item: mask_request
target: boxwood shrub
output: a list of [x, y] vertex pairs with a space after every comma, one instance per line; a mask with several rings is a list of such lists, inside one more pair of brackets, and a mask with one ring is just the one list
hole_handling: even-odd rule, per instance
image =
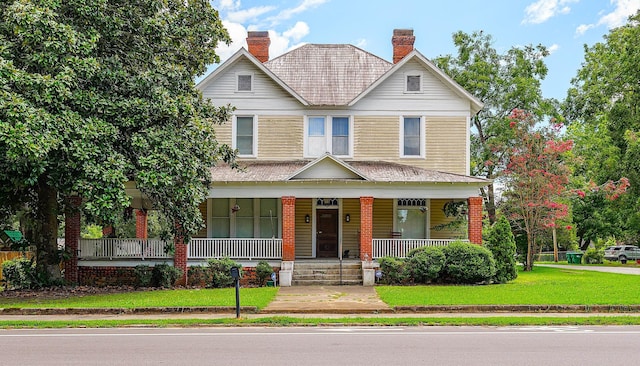
[[505, 216], [501, 216], [499, 220], [488, 230], [484, 244], [485, 247], [490, 250], [496, 263], [496, 273], [493, 279], [494, 282], [503, 283], [514, 280], [517, 276], [516, 261], [516, 246], [515, 239], [510, 226], [509, 222]]
[[441, 247], [423, 247], [411, 250], [405, 260], [404, 271], [407, 279], [416, 284], [427, 284], [437, 279], [445, 264], [445, 256]]
[[209, 259], [207, 263], [210, 271], [211, 279], [211, 287], [215, 288], [219, 288], [230, 287], [234, 286], [234, 281], [232, 277], [230, 272], [232, 267], [238, 267], [240, 270], [240, 275], [242, 275], [242, 266], [239, 264], [228, 258], [222, 258], [220, 259]]
[[394, 285], [401, 284], [405, 283], [407, 279], [406, 272], [404, 269], [405, 261], [402, 259], [395, 257], [386, 256], [379, 259], [378, 260], [382, 274], [381, 282], [385, 284]]
[[443, 268], [441, 279], [446, 282], [460, 284], [467, 284], [490, 283], [496, 272], [496, 265], [491, 251], [481, 246], [474, 244], [458, 241], [456, 241], [442, 248], [446, 259], [444, 269]]

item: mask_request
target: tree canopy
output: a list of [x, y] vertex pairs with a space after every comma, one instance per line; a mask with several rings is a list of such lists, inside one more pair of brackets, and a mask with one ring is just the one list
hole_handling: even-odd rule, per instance
[[[498, 52], [493, 44], [492, 36], [481, 31], [470, 34], [460, 31], [453, 34], [453, 41], [458, 50], [457, 55], [446, 55], [435, 58], [434, 62], [460, 85], [483, 102], [485, 106], [479, 113], [471, 118], [472, 125], [471, 146], [471, 174], [492, 179], [498, 178], [505, 167], [500, 164], [504, 159], [512, 132], [508, 127], [510, 114], [515, 109], [521, 109], [538, 117], [553, 114], [555, 103], [542, 97], [541, 84], [547, 74], [547, 67], [543, 60], [549, 53], [543, 45], [518, 47], [514, 46], [502, 54]], [[487, 189], [482, 191], [491, 223], [496, 221], [496, 207], [494, 186], [490, 185]]]
[[55, 263], [56, 216], [63, 211], [65, 198], [76, 195], [82, 197], [82, 210], [90, 217], [108, 224], [131, 202], [125, 191], [125, 181], [135, 181], [137, 186], [170, 221], [177, 223], [173, 233], [187, 237], [197, 231], [203, 222], [196, 207], [206, 198], [211, 168], [220, 159], [233, 162], [234, 152], [227, 146], [216, 143], [213, 126], [229, 119], [230, 108], [216, 108], [195, 90], [194, 77], [205, 72], [207, 65], [220, 61], [214, 51], [219, 42], [229, 42], [229, 37], [218, 16], [207, 0], [17, 0], [0, 2], [0, 204], [8, 214], [20, 207], [29, 207], [39, 223], [31, 239], [38, 247], [38, 262]]
[[[572, 81], [564, 106], [568, 124], [567, 135], [575, 141], [574, 185], [587, 192], [587, 196], [579, 202], [576, 219], [579, 236], [585, 245], [599, 236], [603, 238], [611, 235], [623, 240], [637, 241], [640, 237], [640, 137], [640, 52], [640, 11], [630, 18], [626, 25], [613, 29], [604, 37], [604, 41], [585, 48], [585, 61]], [[606, 199], [596, 192], [590, 193], [592, 187], [606, 187], [611, 183], [630, 188], [621, 200]]]

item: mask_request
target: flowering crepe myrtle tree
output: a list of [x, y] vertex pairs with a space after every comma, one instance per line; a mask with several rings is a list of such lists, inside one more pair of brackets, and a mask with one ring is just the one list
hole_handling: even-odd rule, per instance
[[570, 170], [565, 163], [565, 155], [573, 148], [573, 142], [569, 140], [561, 140], [556, 137], [562, 126], [554, 123], [544, 127], [537, 126], [536, 119], [531, 115], [522, 110], [514, 109], [510, 116], [509, 126], [513, 132], [514, 140], [510, 147], [504, 172], [506, 188], [504, 196], [507, 200], [505, 204], [510, 220], [520, 226], [527, 236], [527, 254], [525, 266], [525, 271], [530, 271], [532, 267], [537, 235], [544, 230], [555, 226], [557, 221], [568, 215], [568, 206], [560, 199], [568, 190]]

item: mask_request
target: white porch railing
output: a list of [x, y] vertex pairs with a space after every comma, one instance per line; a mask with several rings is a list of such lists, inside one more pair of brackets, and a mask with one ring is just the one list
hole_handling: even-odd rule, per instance
[[140, 259], [153, 258], [172, 258], [165, 251], [166, 244], [163, 240], [157, 239], [118, 238], [117, 238], [104, 238], [100, 239], [79, 239], [79, 252], [78, 257], [81, 259], [98, 259], [107, 258], [111, 259], [118, 258]]
[[228, 257], [232, 259], [282, 259], [282, 239], [273, 239], [225, 238], [192, 238], [188, 245], [188, 259], [198, 259], [219, 258]]
[[[372, 255], [374, 259], [389, 256], [405, 258], [411, 250], [422, 247], [429, 246], [446, 246], [455, 241], [460, 239], [373, 239]], [[468, 242], [468, 240], [459, 240], [461, 241]]]

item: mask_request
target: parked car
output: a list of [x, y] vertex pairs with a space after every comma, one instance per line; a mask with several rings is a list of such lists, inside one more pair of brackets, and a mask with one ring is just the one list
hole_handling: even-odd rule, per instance
[[613, 246], [605, 248], [605, 259], [610, 260], [619, 260], [623, 262], [627, 260], [635, 260], [640, 259], [640, 248], [636, 246], [628, 245], [621, 245], [619, 246]]

